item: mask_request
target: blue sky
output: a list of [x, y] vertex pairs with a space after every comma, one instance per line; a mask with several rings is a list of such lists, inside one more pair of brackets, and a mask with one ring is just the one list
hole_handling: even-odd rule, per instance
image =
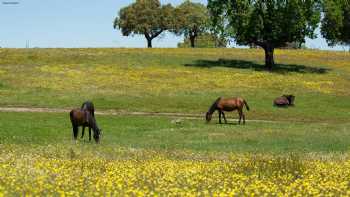
[[[118, 30], [113, 29], [113, 21], [117, 14], [120, 8], [128, 5], [135, 1], [129, 0], [65, 0], [0, 0], [0, 23], [1, 27], [0, 34], [0, 46], [5, 47], [18, 48], [25, 47], [28, 40], [30, 47], [106, 47], [146, 47], [146, 42], [142, 36], [126, 37], [122, 36]], [[183, 38], [168, 34], [164, 34], [159, 38], [154, 38], [153, 47], [176, 47], [177, 43]], [[307, 47], [313, 48], [337, 50], [342, 50], [345, 48], [340, 46], [332, 48], [328, 47], [324, 39], [318, 38], [314, 40], [307, 39]], [[169, 3], [176, 5], [180, 4], [183, 0], [161, 0], [162, 4]], [[20, 3], [16, 5], [2, 4], [10, 1], [16, 1]], [[206, 4], [207, 0], [192, 0], [195, 2], [200, 2]]]

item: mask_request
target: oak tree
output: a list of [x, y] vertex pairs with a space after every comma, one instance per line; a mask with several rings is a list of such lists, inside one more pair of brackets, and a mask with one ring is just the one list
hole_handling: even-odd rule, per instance
[[214, 27], [226, 32], [230, 37], [234, 38], [237, 44], [242, 45], [256, 45], [264, 49], [265, 53], [265, 65], [270, 71], [274, 65], [274, 48], [284, 47], [287, 43], [296, 42], [305, 43], [305, 37], [316, 38], [314, 31], [316, 29], [320, 19], [320, 4], [318, 0], [208, 0], [208, 6]]
[[188, 0], [186, 0], [175, 9], [175, 19], [176, 17], [175, 28], [172, 30], [175, 34], [180, 35], [184, 35], [186, 39], [190, 39], [191, 47], [195, 47], [195, 39], [200, 35], [205, 32], [208, 28], [208, 23], [209, 19], [207, 7], [200, 3], [194, 3]]
[[161, 5], [160, 0], [136, 0], [136, 2], [126, 7], [122, 8], [119, 12], [118, 17], [115, 18], [113, 27], [116, 29], [121, 29], [122, 35], [127, 36], [138, 34], [144, 35], [147, 41], [148, 48], [152, 48], [152, 40], [158, 36], [165, 31], [173, 27], [174, 23], [174, 8], [169, 4], [165, 5]]

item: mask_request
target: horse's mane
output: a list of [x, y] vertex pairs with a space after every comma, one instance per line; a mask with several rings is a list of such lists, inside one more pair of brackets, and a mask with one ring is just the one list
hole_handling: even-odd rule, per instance
[[221, 97], [218, 97], [211, 106], [208, 111], [208, 113], [212, 114], [216, 109], [217, 107], [217, 103], [220, 101]]

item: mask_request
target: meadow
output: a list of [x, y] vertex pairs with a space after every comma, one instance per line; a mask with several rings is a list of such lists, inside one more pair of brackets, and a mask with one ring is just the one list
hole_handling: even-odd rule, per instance
[[[276, 52], [277, 69], [273, 73], [262, 71], [263, 52], [260, 50], [236, 49], [112, 49], [0, 49], [0, 105], [5, 106], [25, 106], [71, 108], [80, 105], [82, 101], [89, 99], [94, 101], [99, 109], [112, 109], [124, 111], [176, 112], [204, 114], [210, 105], [218, 96], [240, 96], [246, 98], [253, 111], [249, 116], [253, 119], [294, 120], [346, 121], [348, 116], [349, 100], [350, 55], [346, 52], [311, 51], [303, 50], [280, 50]], [[271, 105], [274, 98], [285, 93], [295, 93], [298, 107], [278, 113]]]
[[[73, 143], [68, 113], [54, 112], [0, 112], [0, 196], [37, 195], [98, 196], [102, 195], [141, 196], [202, 196], [267, 195], [271, 196], [292, 195], [350, 195], [349, 169], [350, 125], [350, 54], [346, 52], [337, 52], [310, 50], [276, 50], [276, 69], [272, 72], [265, 71], [263, 65], [263, 51], [256, 49], [0, 49], [0, 107], [14, 107], [61, 109], [67, 110], [78, 107], [86, 100], [92, 100], [98, 113], [113, 110], [116, 115], [97, 113], [96, 118], [103, 131], [101, 143], [88, 142], [88, 136]], [[246, 125], [237, 125], [235, 119], [224, 125], [219, 125], [216, 114], [211, 123], [205, 123], [204, 115], [213, 101], [220, 96], [241, 96], [247, 100], [251, 109], [246, 115], [248, 120]], [[275, 97], [289, 93], [296, 95], [295, 107], [285, 108], [276, 108], [271, 105]], [[227, 113], [228, 118], [237, 118], [237, 113]], [[153, 115], [133, 114], [133, 112], [146, 112]], [[184, 114], [178, 117], [171, 113]], [[170, 113], [167, 117], [160, 113]]]

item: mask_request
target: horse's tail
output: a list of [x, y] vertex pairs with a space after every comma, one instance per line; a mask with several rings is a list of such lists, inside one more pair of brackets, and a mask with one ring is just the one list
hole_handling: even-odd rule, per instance
[[73, 118], [74, 114], [73, 116], [74, 111], [73, 113], [74, 110], [71, 110], [69, 116], [70, 114], [70, 119], [72, 124], [73, 124], [74, 116]]
[[244, 100], [243, 101], [245, 106], [248, 111], [250, 110], [250, 109], [247, 102]]

